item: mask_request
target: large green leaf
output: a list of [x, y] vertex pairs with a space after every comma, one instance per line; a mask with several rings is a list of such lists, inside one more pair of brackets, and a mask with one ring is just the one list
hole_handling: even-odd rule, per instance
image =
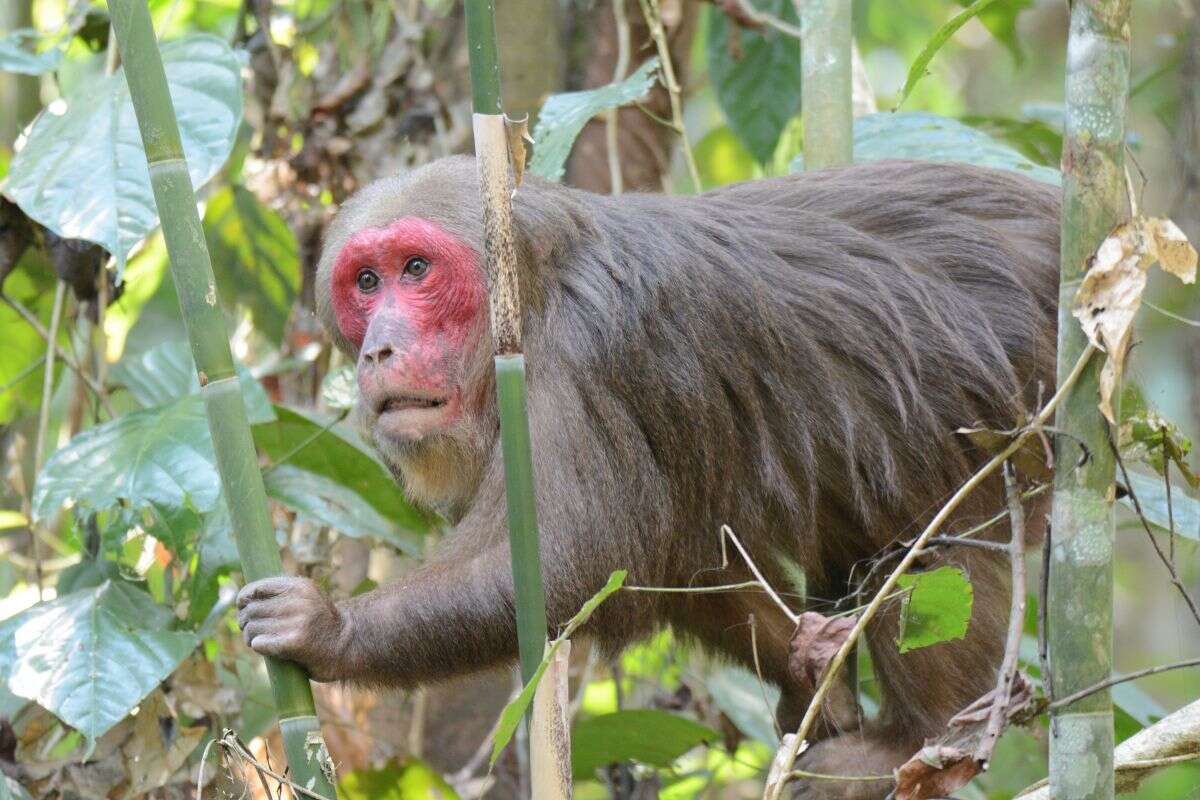
[[[99, 243], [116, 256], [123, 267], [125, 257], [158, 223], [146, 161], [123, 70], [110, 75], [94, 76], [65, 98], [66, 112], [46, 110], [35, 120], [24, 147], [12, 160], [5, 192], [31, 217], [65, 238], [81, 238]], [[196, 35], [163, 44], [161, 49], [192, 183], [198, 187], [214, 176], [230, 154], [243, 110], [239, 60], [226, 43], [214, 36]]]
[[[854, 120], [854, 158], [856, 162], [892, 159], [908, 159], [966, 163], [1020, 172], [1038, 180], [1057, 185], [1061, 182], [1059, 172], [1036, 164], [1016, 151], [983, 133], [956, 120], [925, 112], [878, 112]], [[793, 173], [803, 170], [802, 157], [797, 157], [790, 166]]]
[[97, 587], [84, 589], [36, 606], [0, 624], [0, 672], [12, 693], [35, 701], [86, 736], [91, 743], [118, 723], [193, 651], [199, 641], [194, 634], [164, 629], [173, 615], [167, 608], [156, 605], [146, 593], [128, 584], [107, 581]]
[[402, 526], [385, 517], [359, 494], [330, 477], [298, 468], [285, 462], [264, 474], [268, 495], [349, 537], [374, 537], [388, 542], [410, 555], [418, 555], [423, 551], [420, 532]]
[[610, 764], [633, 761], [664, 768], [668, 767], [678, 758], [699, 744], [720, 740], [720, 735], [710, 728], [687, 718], [661, 711], [637, 708], [580, 720], [572, 730], [572, 773], [575, 778], [593, 777], [596, 770]]
[[[708, 9], [706, 49], [710, 75], [718, 102], [729, 126], [759, 163], [765, 164], [771, 160], [780, 137], [789, 121], [799, 111], [801, 99], [800, 68], [800, 44], [798, 39], [766, 26], [759, 31], [743, 30], [730, 21], [724, 12], [714, 7]], [[756, 8], [793, 24], [798, 24], [794, 0], [748, 0]]]
[[[369, 503], [379, 515], [407, 534], [425, 533], [430, 527], [429, 519], [407, 502], [395, 481], [382, 465], [369, 454], [334, 430], [291, 409], [276, 405], [277, 421], [253, 426], [254, 440], [260, 451], [277, 463], [282, 459], [290, 466], [329, 479], [334, 484], [352, 491]], [[327, 498], [335, 506], [339, 504], [338, 498]], [[403, 534], [396, 542], [409, 541]], [[376, 533], [382, 538], [389, 538], [384, 533]], [[309, 513], [313, 509], [298, 508]], [[268, 486], [276, 479], [269, 479]], [[282, 467], [275, 467], [273, 473]]]
[[39, 75], [56, 69], [64, 54], [63, 48], [56, 46], [38, 53], [33, 46], [40, 38], [40, 34], [35, 29], [24, 28], [13, 31], [6, 36], [0, 39], [0, 72], [12, 72], [29, 75]]
[[232, 186], [221, 190], [209, 200], [204, 219], [205, 236], [212, 259], [217, 286], [224, 303], [229, 306], [240, 305], [250, 310], [256, 329], [276, 344], [280, 344], [300, 283], [300, 269], [297, 243], [291, 230], [280, 216], [260, 202], [251, 192], [240, 186]]
[[622, 81], [590, 90], [551, 95], [546, 101], [539, 114], [534, 134], [535, 145], [534, 154], [529, 166], [529, 172], [550, 180], [560, 180], [564, 172], [564, 166], [573, 145], [586, 123], [598, 113], [636, 101], [645, 96], [655, 82], [659, 62], [655, 56]]
[[[1169, 531], [1173, 519], [1175, 534], [1200, 542], [1200, 500], [1185, 492], [1181, 481], [1177, 481], [1172, 487], [1170, 507], [1168, 509], [1166, 486], [1162, 478], [1149, 476], [1130, 471], [1129, 480], [1147, 521], [1164, 532]], [[1121, 497], [1121, 504], [1134, 512], [1134, 505], [1130, 496]]]
[[951, 640], [963, 638], [966, 634], [973, 607], [973, 588], [962, 569], [951, 566], [944, 566], [933, 570], [900, 576], [899, 587], [909, 590], [903, 599], [898, 644], [901, 653]]
[[[188, 343], [181, 340], [168, 340], [138, 354], [126, 355], [113, 369], [111, 375], [114, 381], [125, 386], [143, 408], [160, 405], [199, 391], [199, 379]], [[236, 367], [249, 420], [254, 423], [274, 420], [274, 410], [264, 389], [245, 367], [238, 363]]]
[[82, 505], [98, 510], [122, 504], [179, 509], [190, 505], [200, 512], [212, 511], [219, 499], [220, 487], [203, 402], [198, 395], [189, 395], [164, 405], [134, 412], [82, 432], [51, 456], [37, 479], [33, 495], [34, 520], [46, 520], [68, 505]]

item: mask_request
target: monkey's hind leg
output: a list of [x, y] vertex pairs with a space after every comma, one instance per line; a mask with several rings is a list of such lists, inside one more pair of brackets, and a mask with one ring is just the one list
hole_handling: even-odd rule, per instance
[[[795, 768], [810, 773], [847, 778], [842, 780], [810, 778], [796, 780], [793, 796], [805, 800], [884, 800], [894, 787], [892, 771], [910, 758], [927, 740], [942, 735], [950, 718], [995, 687], [998, 666], [1002, 658], [1009, 603], [1008, 569], [1004, 554], [963, 548], [949, 554], [945, 562], [964, 568], [972, 583], [974, 595], [972, 615], [966, 638], [900, 653], [896, 645], [900, 608], [891, 608], [868, 628], [869, 645], [883, 700], [879, 718], [861, 730], [814, 743], [798, 760]], [[878, 776], [881, 780], [853, 780]]]

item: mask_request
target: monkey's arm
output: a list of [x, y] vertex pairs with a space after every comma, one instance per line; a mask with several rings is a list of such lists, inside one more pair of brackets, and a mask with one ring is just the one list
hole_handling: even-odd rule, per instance
[[464, 557], [440, 557], [413, 571], [397, 582], [335, 604], [309, 579], [294, 577], [271, 578], [247, 585], [238, 595], [238, 618], [246, 642], [259, 653], [301, 663], [317, 681], [347, 680], [375, 684], [407, 686], [496, 664], [516, 656], [515, 624], [512, 613], [512, 585], [506, 541], [503, 547], [487, 547]]

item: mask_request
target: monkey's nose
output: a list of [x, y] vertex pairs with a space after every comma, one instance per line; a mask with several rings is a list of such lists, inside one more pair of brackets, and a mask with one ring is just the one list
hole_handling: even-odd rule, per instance
[[384, 344], [369, 350], [364, 350], [361, 357], [369, 366], [377, 366], [382, 364], [388, 360], [393, 354], [393, 350], [390, 345]]

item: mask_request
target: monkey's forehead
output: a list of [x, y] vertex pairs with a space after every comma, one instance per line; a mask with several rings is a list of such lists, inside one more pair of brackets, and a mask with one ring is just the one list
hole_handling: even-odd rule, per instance
[[456, 262], [475, 261], [474, 252], [470, 244], [435, 221], [415, 216], [398, 218], [388, 224], [359, 228], [348, 237], [336, 255], [335, 270], [340, 271], [343, 267], [367, 264], [385, 266], [415, 256], [422, 256], [432, 260], [449, 259]]

